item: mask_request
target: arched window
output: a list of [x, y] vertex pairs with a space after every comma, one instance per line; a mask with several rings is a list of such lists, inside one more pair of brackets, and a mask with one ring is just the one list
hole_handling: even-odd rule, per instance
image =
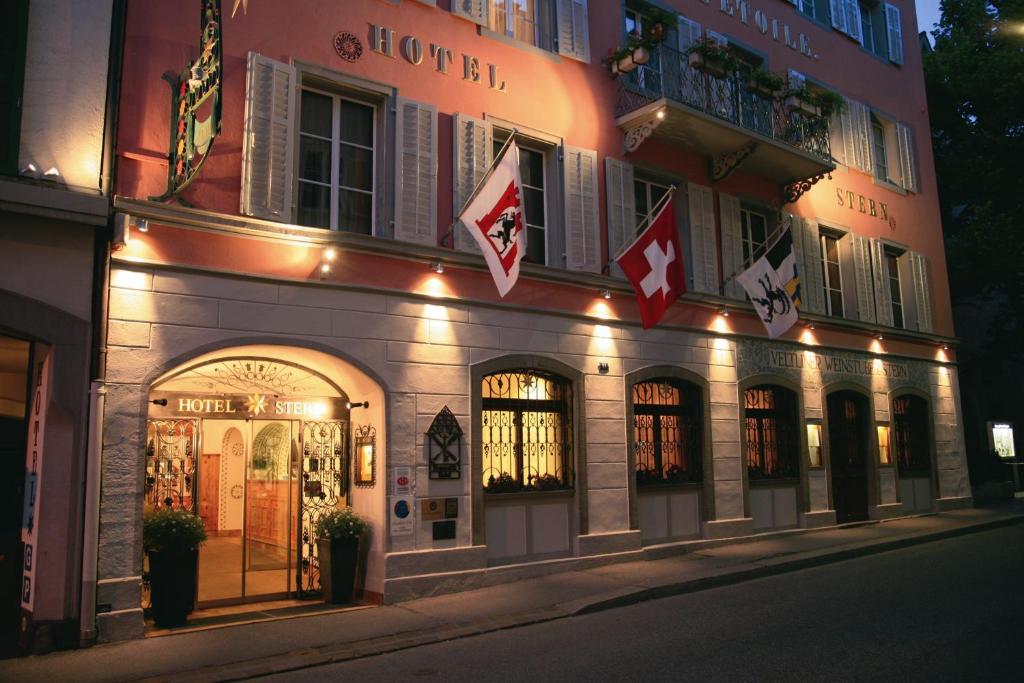
[[927, 474], [930, 470], [929, 446], [927, 412], [927, 400], [916, 396], [907, 395], [894, 398], [894, 417], [893, 421], [895, 457], [897, 461], [900, 475]]
[[481, 446], [483, 487], [487, 493], [503, 493], [527, 490], [553, 490], [570, 488], [573, 484], [572, 469], [572, 416], [571, 385], [567, 380], [553, 374], [531, 369], [514, 369], [483, 376], [481, 391]]
[[700, 389], [692, 384], [673, 378], [658, 378], [635, 383], [632, 389], [633, 415], [633, 432], [636, 482], [640, 486], [668, 483], [698, 483], [702, 481], [703, 426]]
[[762, 385], [747, 389], [744, 394], [745, 436], [749, 479], [797, 478], [799, 474], [799, 451], [797, 402], [795, 393], [781, 387], [770, 385]]

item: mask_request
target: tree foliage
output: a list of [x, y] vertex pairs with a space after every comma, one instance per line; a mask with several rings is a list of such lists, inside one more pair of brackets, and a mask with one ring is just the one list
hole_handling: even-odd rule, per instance
[[971, 331], [958, 320], [958, 333], [976, 339], [978, 346], [965, 344], [962, 361], [984, 362], [1024, 354], [1024, 143], [1024, 0], [941, 0], [941, 20], [933, 34], [935, 49], [925, 56], [924, 67], [950, 279], [954, 307], [988, 311], [988, 315], [973, 316]]

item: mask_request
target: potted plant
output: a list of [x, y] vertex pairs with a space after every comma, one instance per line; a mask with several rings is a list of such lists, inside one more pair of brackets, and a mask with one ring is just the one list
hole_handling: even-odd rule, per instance
[[829, 118], [836, 114], [842, 113], [846, 106], [846, 101], [841, 95], [833, 91], [825, 90], [821, 90], [814, 93], [813, 102], [818, 108], [822, 117]]
[[745, 88], [750, 92], [761, 96], [765, 98], [774, 98], [782, 89], [784, 85], [784, 79], [780, 75], [760, 67], [757, 67], [750, 70], [747, 74]]
[[368, 528], [367, 523], [355, 513], [351, 507], [333, 510], [321, 516], [315, 523], [320, 573], [320, 583], [325, 601], [332, 604], [351, 602], [354, 587], [360, 540]]
[[199, 546], [207, 538], [203, 522], [200, 517], [182, 509], [161, 508], [145, 516], [143, 531], [143, 544], [149, 563], [149, 579], [152, 598], [152, 615], [158, 627], [172, 627], [184, 624], [187, 616], [194, 608], [196, 589], [196, 576]]
[[788, 111], [792, 113], [796, 113], [807, 118], [815, 117], [820, 115], [820, 111], [818, 107], [815, 103], [815, 95], [805, 86], [801, 86], [800, 88], [787, 92], [784, 104]]
[[739, 65], [738, 60], [729, 52], [728, 48], [712, 38], [706, 36], [693, 43], [688, 52], [688, 64], [692, 67], [708, 74], [714, 77], [721, 78], [736, 70]]
[[541, 491], [555, 490], [564, 489], [565, 487], [557, 476], [549, 473], [540, 475], [530, 475], [531, 483], [534, 489]]
[[659, 43], [665, 40], [667, 31], [670, 26], [674, 26], [678, 23], [677, 14], [656, 7], [652, 7], [645, 11], [644, 22], [648, 27], [647, 36], [650, 40]]
[[498, 477], [490, 476], [484, 489], [489, 493], [507, 493], [520, 491], [522, 488], [519, 482], [511, 474], [505, 473], [501, 473]]
[[641, 65], [649, 62], [651, 56], [650, 49], [653, 43], [632, 34], [625, 45], [614, 49], [610, 49], [605, 63], [614, 75], [631, 72]]

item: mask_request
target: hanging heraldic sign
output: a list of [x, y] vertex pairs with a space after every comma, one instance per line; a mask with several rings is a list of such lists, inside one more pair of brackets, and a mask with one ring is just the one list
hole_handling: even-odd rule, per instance
[[178, 194], [190, 184], [209, 157], [213, 142], [221, 130], [222, 45], [221, 8], [220, 0], [203, 0], [200, 26], [202, 30], [198, 57], [177, 76], [164, 74], [171, 88], [170, 148], [168, 154], [168, 185], [164, 195], [150, 198], [156, 201], [164, 201]]
[[462, 431], [457, 419], [446, 405], [437, 415], [427, 432], [428, 442], [429, 479], [461, 479], [461, 449]]
[[265, 394], [192, 394], [185, 392], [152, 391], [150, 397], [149, 418], [174, 418], [189, 417], [193, 418], [266, 419], [287, 419], [328, 420], [342, 418], [348, 414], [347, 402], [341, 398], [299, 397], [276, 396]]

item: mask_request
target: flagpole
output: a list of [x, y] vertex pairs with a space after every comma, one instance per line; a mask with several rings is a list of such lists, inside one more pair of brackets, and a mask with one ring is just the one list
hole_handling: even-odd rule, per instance
[[637, 225], [631, 238], [618, 251], [611, 261], [617, 261], [620, 256], [635, 242], [638, 235], [641, 230], [640, 226], [644, 226], [648, 225], [652, 215], [656, 215], [656, 212], [660, 211], [678, 188], [674, 185], [671, 185], [668, 190], [655, 204], [652, 208]]
[[[495, 156], [481, 180], [478, 182], [469, 196], [463, 203], [461, 207], [456, 213], [443, 242], [447, 241], [448, 237], [451, 236], [452, 246], [454, 248], [454, 231], [458, 222], [458, 218], [476, 197], [486, 182], [490, 177], [510, 145], [514, 142], [514, 137], [518, 132], [518, 128], [513, 128], [511, 133], [506, 140], [499, 151]], [[518, 165], [518, 158], [516, 162]]]
[[[749, 258], [744, 260], [743, 265], [737, 270], [723, 279], [720, 291], [724, 291], [725, 286], [745, 271], [755, 261], [773, 248], [778, 241], [782, 236], [786, 229], [792, 227], [791, 220], [785, 227], [779, 227], [772, 233], [771, 240], [766, 242], [766, 246], [753, 252]], [[781, 226], [782, 222], [778, 223]]]

